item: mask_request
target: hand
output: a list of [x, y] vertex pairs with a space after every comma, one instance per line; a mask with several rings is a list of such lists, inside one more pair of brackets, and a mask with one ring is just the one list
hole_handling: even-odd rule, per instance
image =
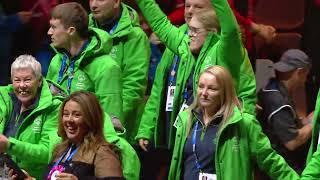
[[[15, 173], [14, 175], [13, 169], [10, 169], [8, 175], [9, 175], [9, 179], [12, 180], [16, 180], [17, 179], [17, 175]], [[27, 177], [23, 180], [35, 180], [35, 178], [31, 177], [26, 171], [22, 170], [25, 174]]]
[[313, 117], [314, 111], [313, 111], [305, 117], [300, 118], [301, 120], [301, 122], [303, 125], [312, 124], [313, 120]]
[[161, 41], [160, 40], [155, 33], [151, 33], [151, 36], [150, 34], [149, 39], [151, 43], [156, 45], [161, 44]]
[[148, 151], [147, 146], [149, 145], [149, 141], [146, 139], [139, 139], [139, 145], [143, 150], [147, 152]]
[[1, 153], [5, 152], [8, 146], [9, 142], [7, 137], [1, 134], [0, 135], [0, 153]]
[[257, 33], [258, 36], [262, 37], [265, 41], [265, 42], [269, 44], [270, 43], [273, 41], [276, 35], [276, 29], [274, 27], [267, 25], [259, 24], [260, 28], [260, 29]]
[[21, 11], [17, 13], [17, 15], [23, 24], [28, 23], [32, 17], [32, 12], [30, 11]]
[[124, 130], [124, 128], [121, 122], [117, 117], [113, 116], [112, 119], [111, 117], [112, 123], [116, 131], [118, 131], [123, 132]]
[[75, 175], [67, 173], [60, 173], [56, 175], [56, 179], [59, 180], [78, 180], [78, 179]]

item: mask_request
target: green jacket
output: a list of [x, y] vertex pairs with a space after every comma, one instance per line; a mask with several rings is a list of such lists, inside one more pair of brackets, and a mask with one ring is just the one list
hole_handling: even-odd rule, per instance
[[306, 167], [302, 173], [301, 178], [301, 180], [319, 180], [320, 178], [320, 149], [319, 146], [317, 151], [313, 154], [312, 158], [309, 159], [309, 162]]
[[226, 0], [218, 0], [213, 4], [221, 26], [221, 34], [209, 33], [197, 59], [195, 59], [190, 50], [189, 45], [189, 38], [186, 34], [186, 26], [179, 29], [172, 25], [158, 7], [153, 0], [139, 0], [138, 4], [145, 17], [153, 29], [153, 30], [171, 51], [166, 50], [161, 61], [158, 65], [155, 80], [153, 86], [152, 91], [143, 114], [138, 133], [136, 139], [144, 138], [149, 139], [153, 138], [157, 147], [159, 138], [157, 134], [163, 130], [159, 127], [159, 117], [161, 102], [165, 103], [165, 98], [162, 98], [164, 92], [167, 76], [173, 61], [174, 54], [177, 54], [180, 58], [176, 82], [176, 88], [173, 103], [173, 110], [171, 114], [171, 128], [169, 131], [169, 147], [173, 147], [175, 131], [172, 125], [183, 103], [183, 93], [185, 86], [194, 66], [195, 68], [193, 79], [193, 92], [196, 94], [197, 85], [200, 73], [209, 66], [215, 65], [219, 65], [223, 66], [229, 70], [233, 77], [239, 99], [242, 101], [244, 111], [255, 114], [256, 92], [256, 85], [255, 76], [246, 51], [242, 44], [240, 37], [240, 32], [236, 21]]
[[[120, 119], [122, 119], [122, 110], [121, 87], [121, 74], [119, 66], [115, 63], [109, 55], [108, 55], [111, 49], [111, 38], [102, 31], [98, 29], [93, 28], [88, 30], [90, 31], [89, 43], [85, 49], [76, 57], [73, 78], [70, 90], [70, 93], [79, 90], [86, 90], [95, 93], [99, 100], [105, 112], [109, 113], [111, 116], [115, 116]], [[69, 68], [64, 72], [61, 82], [58, 82], [59, 73], [63, 58], [67, 58], [68, 68], [70, 64], [70, 58], [60, 51], [56, 50], [57, 54], [52, 59], [48, 69], [47, 78], [55, 82], [57, 82], [63, 87], [67, 89], [68, 85], [68, 79], [70, 73]]]
[[319, 88], [317, 99], [315, 108], [314, 112], [313, 123], [312, 136], [311, 143], [307, 158], [307, 163], [311, 160], [313, 153], [315, 153], [317, 150], [319, 139], [318, 141], [320, 130], [320, 90]]
[[[262, 131], [260, 124], [253, 115], [246, 113], [241, 113], [239, 109], [235, 106], [233, 114], [225, 125], [221, 127], [220, 133], [216, 136], [216, 151], [214, 155], [212, 155], [215, 161], [216, 174], [218, 180], [229, 180], [242, 179], [247, 180], [254, 179], [254, 165], [258, 164], [259, 168], [265, 171], [270, 177], [274, 177], [274, 179], [285, 180], [292, 180], [299, 179], [298, 174], [286, 163], [284, 159], [273, 150], [268, 139]], [[176, 139], [172, 157], [169, 175], [168, 179], [171, 180], [178, 179], [182, 176], [181, 171], [183, 167], [183, 155], [185, 143], [188, 136], [187, 132], [187, 123], [189, 116], [190, 110], [181, 112], [178, 116]], [[193, 118], [193, 124], [197, 119]]]
[[[135, 180], [139, 178], [140, 166], [140, 162], [135, 151], [127, 141], [118, 136], [114, 128], [109, 115], [115, 115], [120, 118], [122, 113], [122, 108], [120, 70], [119, 66], [114, 62], [108, 54], [111, 47], [111, 38], [107, 35], [102, 35], [106, 32], [95, 28], [90, 28], [91, 35], [90, 42], [86, 48], [77, 58], [75, 65], [74, 80], [72, 81], [71, 92], [82, 89], [93, 92], [96, 94], [101, 104], [106, 112], [104, 124], [104, 130], [107, 141], [117, 146], [121, 153], [121, 157], [123, 172], [125, 178]], [[63, 54], [58, 51], [50, 64], [47, 76], [54, 81], [57, 81]], [[66, 88], [67, 86], [68, 78], [66, 74], [65, 74], [61, 85]]]
[[[47, 165], [51, 158], [51, 152], [54, 144], [52, 142], [56, 142], [56, 135], [58, 123], [58, 114], [61, 103], [62, 97], [53, 95], [50, 90], [47, 82], [43, 79], [40, 98], [37, 107], [26, 117], [17, 131], [15, 137], [9, 137], [9, 146], [7, 150], [19, 167], [27, 171], [32, 176], [41, 179], [42, 174], [47, 167]], [[0, 127], [0, 133], [4, 132], [5, 125], [9, 120], [13, 110], [13, 103], [8, 93], [13, 93], [13, 89], [12, 85], [8, 85], [8, 86], [0, 88], [0, 116], [1, 120]]]
[[[126, 129], [126, 138], [130, 143], [135, 144], [134, 138], [137, 132], [144, 106], [144, 97], [147, 84], [149, 61], [151, 52], [148, 38], [141, 28], [139, 24], [138, 16], [135, 10], [123, 3], [121, 5], [122, 11], [120, 19], [115, 30], [111, 35], [113, 42], [113, 46], [110, 54], [116, 61], [121, 68], [122, 76], [122, 83], [123, 89], [122, 93], [123, 99], [123, 116], [122, 123]], [[89, 16], [89, 26], [99, 28], [97, 22], [93, 18], [91, 13]]]

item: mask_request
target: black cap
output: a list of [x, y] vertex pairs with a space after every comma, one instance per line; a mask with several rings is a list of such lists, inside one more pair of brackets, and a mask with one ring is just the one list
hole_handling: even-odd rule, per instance
[[311, 65], [311, 59], [302, 51], [298, 49], [289, 49], [283, 53], [280, 59], [281, 60], [274, 64], [274, 69], [275, 69], [280, 72], [288, 72], [298, 68], [303, 68], [310, 67]]

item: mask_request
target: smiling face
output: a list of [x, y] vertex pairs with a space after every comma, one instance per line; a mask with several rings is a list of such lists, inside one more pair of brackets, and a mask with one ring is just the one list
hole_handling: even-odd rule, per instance
[[25, 108], [32, 104], [37, 94], [38, 90], [38, 89], [41, 85], [41, 79], [37, 79], [34, 73], [31, 68], [21, 68], [23, 69], [18, 69], [13, 71], [12, 76], [12, 83], [15, 95]]
[[196, 17], [193, 17], [190, 22], [189, 25], [189, 30], [188, 34], [190, 38], [190, 43], [189, 45], [192, 53], [195, 54], [199, 54], [202, 47], [205, 41], [208, 34], [208, 30], [205, 29], [203, 25], [203, 24], [200, 23]]
[[90, 9], [94, 18], [100, 23], [101, 23], [112, 18], [115, 15], [116, 9], [120, 7], [120, 0], [91, 0], [89, 1]]
[[200, 76], [198, 84], [197, 93], [199, 103], [202, 108], [212, 108], [218, 106], [216, 105], [220, 105], [220, 96], [222, 95], [221, 92], [222, 91], [220, 86], [215, 76], [211, 74], [207, 73], [204, 73]]
[[67, 45], [70, 40], [69, 28], [65, 28], [63, 24], [62, 25], [61, 20], [57, 19], [51, 19], [50, 22], [50, 27], [47, 34], [51, 37], [51, 40], [54, 47], [59, 48], [65, 48], [65, 49], [69, 46]]
[[67, 137], [70, 141], [76, 144], [78, 144], [82, 142], [84, 138], [88, 131], [88, 129], [84, 121], [84, 117], [82, 113], [82, 110], [80, 106], [77, 102], [71, 100], [67, 102], [66, 103], [63, 109], [62, 120], [63, 127]]

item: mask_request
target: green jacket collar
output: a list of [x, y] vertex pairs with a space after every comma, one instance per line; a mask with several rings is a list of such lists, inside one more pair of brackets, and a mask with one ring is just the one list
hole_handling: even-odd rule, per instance
[[[127, 5], [123, 3], [121, 3], [122, 11], [121, 16], [116, 29], [115, 30], [112, 35], [112, 37], [120, 37], [128, 35], [132, 30], [133, 27], [140, 27], [139, 23], [139, 19], [137, 13], [134, 9]], [[89, 19], [89, 26], [99, 28], [98, 24], [97, 23], [94, 19], [91, 13], [90, 12]]]
[[[109, 34], [104, 31], [97, 28], [91, 27], [89, 29], [89, 43], [85, 49], [81, 52], [80, 52], [78, 56], [75, 64], [76, 66], [80, 66], [82, 64], [88, 64], [95, 57], [107, 54], [109, 54], [111, 50], [112, 46], [112, 39]], [[51, 43], [51, 46], [55, 52], [61, 56], [62, 58], [64, 55], [64, 53], [62, 49], [56, 49]], [[68, 60], [67, 63], [69, 63]]]

